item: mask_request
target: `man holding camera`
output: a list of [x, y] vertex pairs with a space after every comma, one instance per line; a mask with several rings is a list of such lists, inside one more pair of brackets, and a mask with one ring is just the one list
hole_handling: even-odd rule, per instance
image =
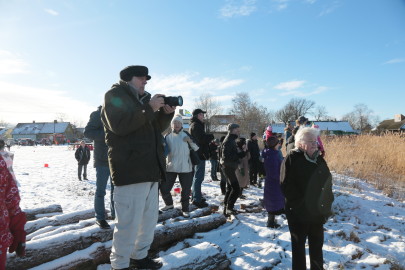
[[128, 66], [120, 72], [120, 82], [116, 84], [106, 93], [102, 110], [102, 120], [106, 133], [106, 141], [108, 148], [109, 165], [114, 186], [114, 196], [116, 219], [110, 258], [112, 269], [157, 269], [161, 267], [161, 263], [152, 259], [148, 255], [148, 251], [153, 240], [155, 227], [158, 219], [158, 181], [165, 178], [165, 161], [162, 144], [163, 140], [161, 133], [168, 128], [176, 107], [165, 104], [163, 95], [157, 94], [152, 97], [149, 93], [145, 91], [145, 86], [151, 78], [148, 74], [148, 68], [144, 66]]

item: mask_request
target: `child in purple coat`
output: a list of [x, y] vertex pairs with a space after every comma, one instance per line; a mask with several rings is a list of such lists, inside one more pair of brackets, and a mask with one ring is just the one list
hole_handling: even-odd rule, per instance
[[268, 215], [267, 227], [274, 228], [278, 228], [280, 225], [276, 223], [275, 219], [275, 215], [279, 215], [284, 213], [284, 207], [285, 199], [281, 191], [280, 184], [280, 171], [282, 160], [282, 156], [279, 152], [279, 146], [280, 142], [275, 136], [271, 136], [266, 139], [266, 148], [262, 151], [261, 155], [264, 161], [264, 166], [266, 173], [264, 192], [264, 204], [267, 211]]

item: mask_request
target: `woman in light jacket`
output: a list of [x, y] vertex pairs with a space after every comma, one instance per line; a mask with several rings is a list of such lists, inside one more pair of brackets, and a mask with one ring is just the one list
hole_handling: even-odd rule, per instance
[[190, 146], [194, 151], [198, 151], [198, 147], [192, 140], [189, 134], [183, 131], [183, 121], [181, 115], [176, 115], [172, 120], [171, 124], [172, 132], [168, 134], [165, 138], [169, 153], [167, 157], [166, 172], [166, 180], [160, 184], [160, 189], [161, 195], [166, 205], [160, 210], [165, 211], [173, 208], [173, 199], [170, 192], [174, 185], [176, 179], [178, 176], [181, 187], [181, 201], [183, 216], [185, 217], [189, 217], [189, 199], [193, 178], [193, 166], [190, 157]]

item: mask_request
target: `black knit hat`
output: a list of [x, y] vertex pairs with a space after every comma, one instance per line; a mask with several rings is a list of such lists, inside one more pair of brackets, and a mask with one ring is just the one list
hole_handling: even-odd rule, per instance
[[139, 77], [141, 77], [146, 76], [147, 80], [150, 80], [152, 76], [148, 75], [148, 68], [145, 66], [134, 65], [132, 66], [125, 67], [122, 71], [121, 69], [120, 76], [121, 80], [126, 81], [126, 82], [131, 81], [134, 76]]
[[252, 132], [250, 135], [250, 138], [254, 138], [252, 137], [256, 136], [256, 133]]
[[279, 142], [278, 138], [274, 136], [271, 136], [267, 138], [266, 141], [266, 145], [270, 148], [274, 148]]

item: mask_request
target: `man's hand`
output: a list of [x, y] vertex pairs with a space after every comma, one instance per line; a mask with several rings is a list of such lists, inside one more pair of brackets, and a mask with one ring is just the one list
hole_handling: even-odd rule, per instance
[[170, 114], [174, 112], [176, 110], [176, 106], [174, 106], [164, 105], [163, 109], [166, 114]]
[[152, 108], [154, 112], [155, 112], [161, 108], [161, 107], [166, 106], [168, 106], [164, 104], [164, 95], [160, 94], [157, 94], [153, 96], [149, 102], [149, 104]]
[[189, 136], [185, 136], [184, 138], [183, 136], [183, 141], [189, 143], [191, 143], [191, 140]]

